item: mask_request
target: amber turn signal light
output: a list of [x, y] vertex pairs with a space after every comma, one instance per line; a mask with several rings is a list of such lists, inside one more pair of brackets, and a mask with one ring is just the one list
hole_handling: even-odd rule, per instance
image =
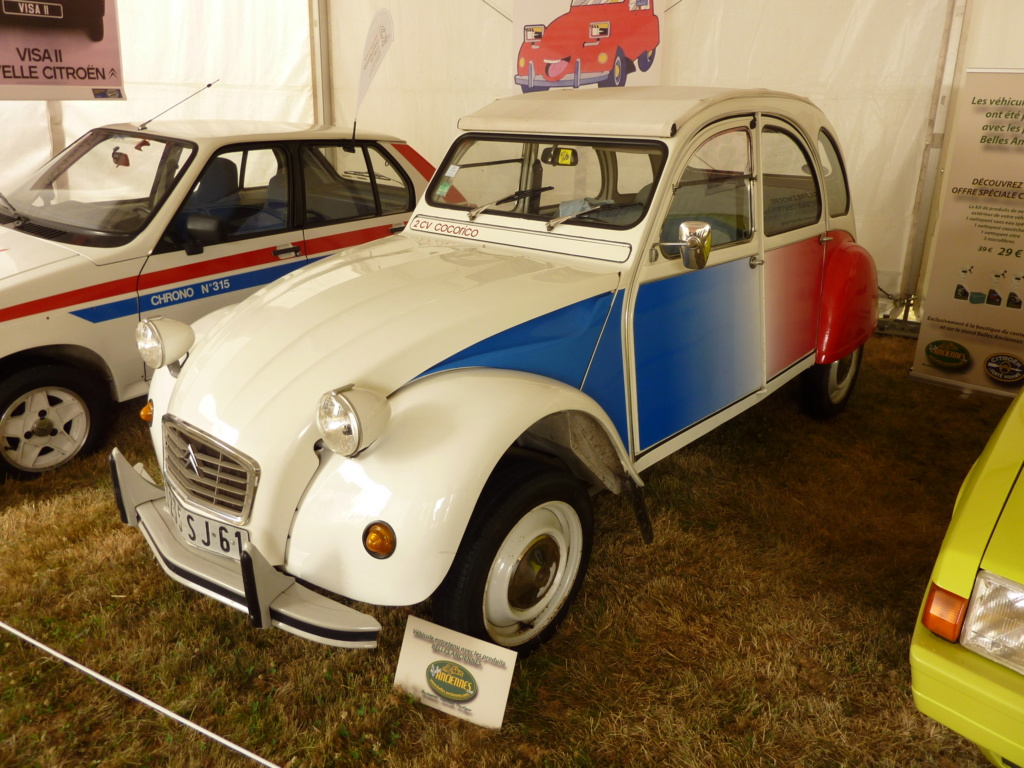
[[142, 420], [148, 424], [152, 424], [154, 413], [154, 409], [152, 400], [149, 400], [141, 410], [140, 409], [139, 415]]
[[922, 622], [925, 627], [940, 637], [951, 642], [957, 642], [961, 632], [968, 605], [968, 599], [959, 596], [932, 583], [926, 600], [922, 617]]
[[376, 522], [367, 527], [364, 533], [364, 547], [369, 554], [378, 559], [383, 559], [392, 555], [396, 546], [396, 538], [393, 529], [384, 522]]

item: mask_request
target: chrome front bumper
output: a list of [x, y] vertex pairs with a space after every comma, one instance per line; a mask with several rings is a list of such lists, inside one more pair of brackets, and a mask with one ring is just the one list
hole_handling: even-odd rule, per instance
[[165, 491], [140, 470], [132, 466], [116, 447], [110, 455], [110, 468], [118, 508], [123, 522], [141, 531], [164, 571], [173, 580], [249, 615], [251, 625], [258, 628], [273, 626], [307, 639], [333, 646], [349, 648], [376, 648], [381, 626], [374, 618], [317, 593], [273, 567], [251, 542], [246, 545], [240, 561], [213, 555], [185, 544], [164, 510]]

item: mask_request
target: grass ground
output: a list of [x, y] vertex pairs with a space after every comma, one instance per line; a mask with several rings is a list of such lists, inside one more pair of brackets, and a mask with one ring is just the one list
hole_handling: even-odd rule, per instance
[[[138, 532], [119, 523], [102, 453], [39, 480], [0, 484], [0, 620], [281, 766], [687, 766], [699, 767], [986, 766], [973, 746], [916, 712], [911, 698], [908, 647], [918, 607], [960, 483], [1009, 401], [957, 393], [907, 378], [914, 342], [879, 336], [869, 343], [857, 391], [846, 414], [828, 423], [802, 417], [791, 387], [644, 473], [657, 541], [642, 544], [628, 504], [612, 496], [598, 499], [596, 540], [590, 573], [572, 613], [552, 642], [517, 665], [503, 729], [487, 731], [411, 703], [391, 687], [407, 614], [430, 617], [425, 608], [371, 609], [385, 627], [376, 651], [338, 651], [278, 632], [250, 630], [242, 615], [175, 584], [161, 573]], [[0, 630], [0, 766], [243, 766], [253, 764]], [[132, 404], [122, 409], [111, 439], [134, 461], [147, 457], [148, 445]]]

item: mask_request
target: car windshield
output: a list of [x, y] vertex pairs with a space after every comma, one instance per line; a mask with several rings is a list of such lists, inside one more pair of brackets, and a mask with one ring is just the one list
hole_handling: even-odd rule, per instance
[[440, 207], [466, 209], [472, 220], [484, 212], [546, 221], [548, 230], [567, 223], [621, 229], [633, 226], [642, 219], [665, 161], [664, 145], [652, 142], [623, 143], [584, 139], [529, 138], [524, 140], [492, 137], [469, 136], [456, 143], [428, 191], [429, 203]]
[[43, 235], [56, 240], [96, 246], [115, 246], [129, 241], [138, 234], [174, 187], [195, 148], [189, 143], [142, 134], [134, 134], [98, 129], [87, 134], [51, 160], [19, 187], [5, 196], [7, 203], [0, 211], [6, 212], [12, 209], [15, 216], [36, 225]]

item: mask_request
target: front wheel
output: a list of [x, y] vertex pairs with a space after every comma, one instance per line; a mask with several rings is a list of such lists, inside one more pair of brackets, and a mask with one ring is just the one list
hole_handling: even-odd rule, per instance
[[76, 456], [94, 450], [102, 440], [105, 432], [104, 408], [106, 397], [102, 389], [86, 374], [71, 367], [59, 365], [37, 365], [17, 372], [0, 382], [0, 474], [31, 476], [60, 467]]
[[628, 61], [620, 47], [617, 51], [610, 71], [606, 79], [598, 82], [598, 87], [620, 87], [626, 84]]
[[565, 471], [534, 464], [518, 464], [500, 468], [485, 488], [450, 572], [433, 597], [434, 622], [526, 654], [550, 638], [566, 615], [584, 579], [592, 546], [593, 530], [591, 501], [584, 487]]
[[860, 369], [863, 352], [863, 347], [859, 347], [847, 356], [830, 364], [816, 364], [802, 374], [801, 378], [802, 394], [802, 404], [808, 413], [817, 418], [831, 418], [844, 410], [853, 391]]

